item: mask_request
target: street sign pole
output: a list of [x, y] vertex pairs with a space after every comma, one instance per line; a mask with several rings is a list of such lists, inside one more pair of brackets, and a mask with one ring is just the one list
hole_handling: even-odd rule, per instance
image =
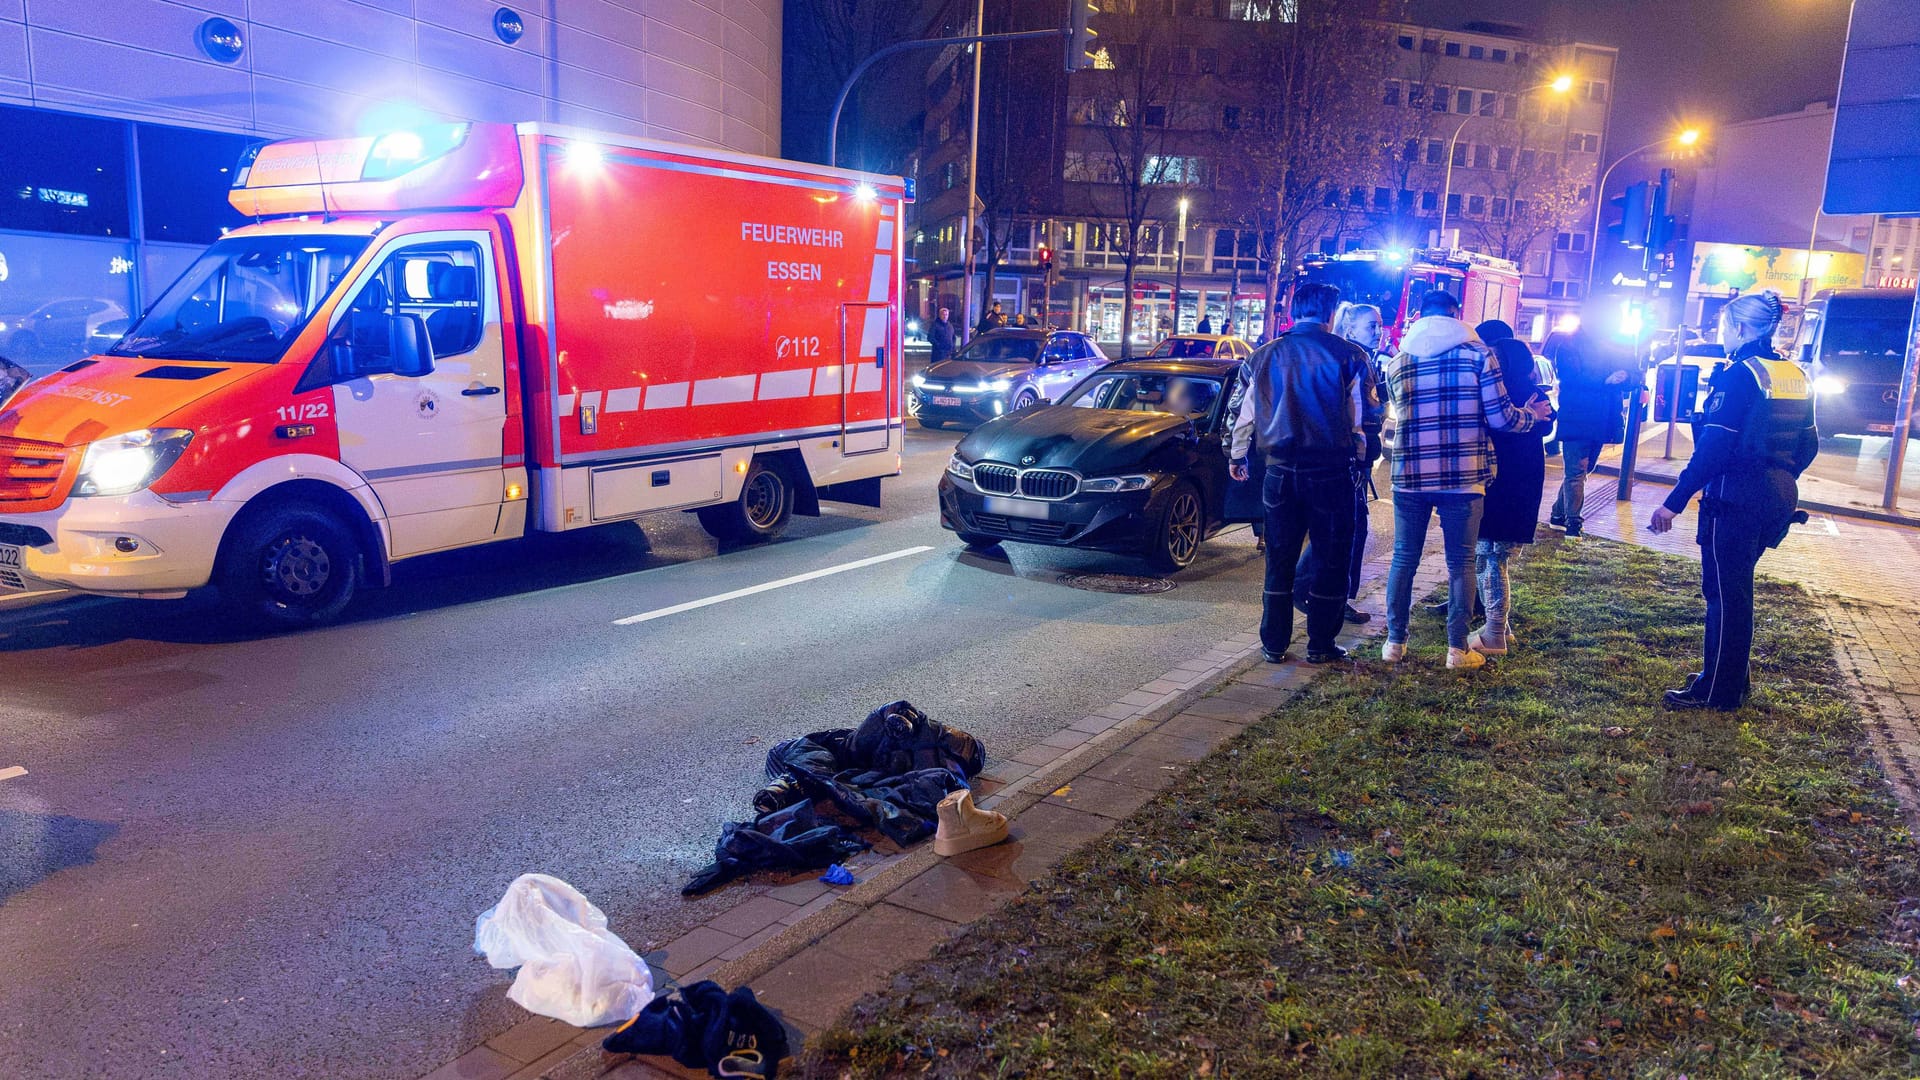
[[1900, 483], [1912, 428], [1917, 383], [1920, 379], [1920, 290], [1916, 290], [1916, 297], [1906, 342], [1902, 377], [1899, 388], [1882, 505], [1887, 510], [1897, 509]]
[[1648, 315], [1658, 294], [1660, 275], [1656, 272], [1648, 272], [1646, 288], [1649, 299], [1644, 301], [1641, 315], [1633, 336], [1633, 355], [1635, 359], [1627, 402], [1626, 430], [1615, 500], [1622, 502], [1631, 500], [1637, 462], [1637, 455], [1641, 429], [1641, 399], [1646, 381], [1642, 335], [1646, 325]]

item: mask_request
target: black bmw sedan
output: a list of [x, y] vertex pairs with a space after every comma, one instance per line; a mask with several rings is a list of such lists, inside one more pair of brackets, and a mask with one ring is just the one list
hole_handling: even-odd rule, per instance
[[1231, 501], [1226, 446], [1231, 424], [1227, 409], [1238, 367], [1232, 360], [1136, 360], [1108, 365], [1075, 386], [1055, 404], [1031, 408], [987, 422], [960, 442], [939, 487], [943, 526], [974, 548], [1012, 541], [1143, 554], [1160, 571], [1178, 570], [1194, 562], [1201, 542], [1231, 521], [1251, 519], [1248, 513], [1228, 512], [1259, 503], [1239, 489]]

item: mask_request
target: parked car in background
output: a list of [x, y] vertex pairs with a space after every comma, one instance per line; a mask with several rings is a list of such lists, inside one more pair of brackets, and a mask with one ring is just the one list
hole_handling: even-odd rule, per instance
[[1906, 343], [1916, 297], [1912, 289], [1855, 288], [1821, 291], [1808, 303], [1800, 327], [1793, 357], [1807, 373], [1815, 394], [1815, 420], [1821, 437], [1839, 434], [1888, 436], [1893, 432]]
[[48, 301], [24, 314], [0, 317], [0, 352], [18, 363], [62, 361], [79, 357], [96, 351], [89, 347], [105, 324], [118, 324], [122, 334], [129, 323], [127, 313], [120, 305], [109, 300], [83, 297]]
[[997, 329], [977, 335], [950, 359], [932, 365], [911, 379], [919, 405], [913, 413], [923, 427], [938, 428], [947, 423], [978, 423], [1048, 401], [1067, 391], [1082, 378], [1108, 362], [1108, 358], [1087, 335], [1074, 331], [1036, 329]]
[[1170, 336], [1157, 344], [1147, 355], [1146, 359], [1218, 359], [1241, 360], [1251, 355], [1252, 347], [1237, 337], [1222, 335], [1189, 333]]
[[1194, 562], [1201, 542], [1227, 524], [1228, 460], [1223, 442], [1231, 423], [1226, 407], [1238, 375], [1238, 359], [1146, 360], [1110, 364], [1075, 387], [1057, 404], [1023, 410], [985, 423], [960, 442], [939, 486], [942, 524], [972, 548], [1012, 541], [1142, 554], [1158, 571], [1179, 570]]

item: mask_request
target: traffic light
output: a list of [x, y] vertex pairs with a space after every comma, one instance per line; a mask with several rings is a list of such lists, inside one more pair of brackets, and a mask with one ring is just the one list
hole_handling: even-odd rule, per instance
[[1094, 66], [1097, 32], [1090, 24], [1092, 16], [1099, 11], [1094, 0], [1069, 0], [1069, 10], [1070, 22], [1067, 35], [1065, 69], [1070, 73]]
[[1038, 248], [1037, 255], [1037, 260], [1040, 270], [1044, 273], [1051, 273], [1053, 266], [1053, 253], [1049, 246], [1043, 245]]
[[1646, 246], [1650, 220], [1650, 186], [1648, 182], [1642, 181], [1628, 187], [1621, 195], [1609, 200], [1610, 204], [1621, 208], [1622, 215], [1620, 224], [1609, 229], [1610, 234], [1617, 228], [1616, 240], [1630, 248], [1638, 250]]
[[1673, 169], [1663, 169], [1652, 191], [1649, 210], [1649, 222], [1646, 237], [1646, 249], [1649, 264], [1668, 250], [1674, 241], [1675, 219], [1670, 213], [1673, 183], [1675, 174]]

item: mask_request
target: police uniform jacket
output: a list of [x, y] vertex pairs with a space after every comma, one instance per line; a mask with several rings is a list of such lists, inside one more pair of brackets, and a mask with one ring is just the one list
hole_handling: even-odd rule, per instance
[[1778, 358], [1764, 339], [1743, 345], [1723, 368], [1713, 375], [1705, 412], [1695, 423], [1695, 452], [1664, 503], [1669, 512], [1680, 513], [1695, 494], [1701, 494], [1701, 529], [1704, 536], [1708, 518], [1718, 518], [1730, 525], [1757, 530], [1768, 546], [1776, 546], [1784, 536], [1797, 508], [1797, 479], [1818, 453], [1811, 398], [1803, 373], [1795, 366]]

